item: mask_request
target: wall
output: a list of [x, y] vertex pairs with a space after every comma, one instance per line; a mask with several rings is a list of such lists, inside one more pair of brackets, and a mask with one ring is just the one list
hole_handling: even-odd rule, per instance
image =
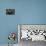
[[[7, 37], [10, 31], [11, 32], [18, 32], [17, 29], [17, 24], [46, 24], [46, 0], [5, 0], [3, 1], [4, 0], [0, 1], [0, 44], [4, 44], [9, 42], [8, 41]], [[6, 8], [15, 8], [16, 12], [17, 13], [13, 16], [6, 16], [5, 11]]]

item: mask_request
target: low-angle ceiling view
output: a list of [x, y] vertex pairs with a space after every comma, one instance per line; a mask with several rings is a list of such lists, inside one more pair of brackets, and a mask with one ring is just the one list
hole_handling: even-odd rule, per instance
[[46, 0], [0, 0], [0, 46], [46, 46]]

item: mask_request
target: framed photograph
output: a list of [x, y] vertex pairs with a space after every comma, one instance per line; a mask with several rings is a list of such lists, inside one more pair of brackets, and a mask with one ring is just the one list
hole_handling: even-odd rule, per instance
[[6, 15], [15, 15], [15, 9], [6, 9]]

